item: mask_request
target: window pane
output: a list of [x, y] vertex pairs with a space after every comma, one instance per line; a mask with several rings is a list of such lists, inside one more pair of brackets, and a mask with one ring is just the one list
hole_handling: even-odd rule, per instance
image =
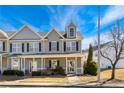
[[57, 42], [55, 41], [51, 41], [51, 50], [53, 51], [57, 51]]
[[74, 28], [70, 28], [70, 36], [72, 36], [73, 38], [74, 34]]

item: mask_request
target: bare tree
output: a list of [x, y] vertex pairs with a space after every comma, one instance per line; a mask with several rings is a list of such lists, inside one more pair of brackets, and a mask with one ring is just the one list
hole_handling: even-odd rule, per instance
[[119, 61], [119, 60], [124, 58], [123, 53], [124, 55], [124, 50], [123, 52], [124, 48], [124, 30], [120, 28], [119, 22], [118, 20], [116, 26], [112, 27], [112, 29], [111, 29], [109, 34], [109, 38], [111, 38], [112, 42], [109, 44], [103, 49], [101, 49], [100, 53], [102, 57], [103, 57], [109, 61], [111, 63], [112, 67], [112, 72], [110, 80], [111, 79], [115, 79], [115, 71], [116, 65]]

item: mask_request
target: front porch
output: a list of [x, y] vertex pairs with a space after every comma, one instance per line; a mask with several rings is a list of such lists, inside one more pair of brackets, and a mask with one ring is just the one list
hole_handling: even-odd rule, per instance
[[[79, 74], [83, 74], [83, 63], [81, 55], [80, 56], [78, 55], [73, 56], [68, 54], [66, 55], [64, 55], [60, 54], [62, 55], [56, 54], [58, 55], [54, 55], [50, 54], [52, 55], [27, 55], [23, 56], [25, 55], [15, 56], [9, 57], [7, 63], [7, 67], [6, 69], [16, 70], [20, 70], [24, 72], [26, 74], [31, 74], [33, 70], [34, 71], [37, 71], [47, 69], [54, 69], [57, 67], [55, 66], [59, 66], [62, 67], [65, 71], [66, 74], [75, 74], [75, 75]], [[2, 72], [4, 71], [3, 66], [1, 66]], [[2, 63], [3, 65], [3, 60]]]

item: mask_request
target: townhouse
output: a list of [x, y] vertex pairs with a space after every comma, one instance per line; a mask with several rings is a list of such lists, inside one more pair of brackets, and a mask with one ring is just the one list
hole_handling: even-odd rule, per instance
[[[109, 46], [112, 45], [112, 41], [111, 41], [101, 44], [101, 51], [104, 52], [105, 51], [112, 60], [116, 60], [114, 59], [115, 57], [115, 50], [112, 49], [114, 48], [110, 48], [108, 49]], [[105, 69], [112, 68], [111, 62], [109, 61], [105, 58], [101, 56], [100, 57], [100, 67], [101, 69]], [[93, 52], [93, 59], [97, 64], [98, 60], [98, 46], [93, 46], [94, 51]], [[124, 59], [120, 59], [118, 63], [116, 64], [116, 68], [124, 68]], [[88, 54], [88, 49], [84, 50], [86, 51], [82, 51], [83, 56], [83, 60], [87, 60]]]
[[0, 71], [2, 74], [4, 70], [12, 70], [14, 69], [23, 71], [24, 73], [28, 73], [29, 75], [32, 71], [36, 71], [46, 69], [53, 69], [57, 67], [55, 66], [60, 66], [65, 70], [66, 74], [83, 74], [83, 68], [82, 51], [81, 47], [82, 37], [80, 33], [78, 32], [77, 28], [73, 22], [71, 21], [69, 25], [67, 26], [65, 31], [61, 32], [59, 32], [54, 28], [52, 29], [48, 32], [37, 32], [33, 30], [30, 26], [26, 25], [22, 26], [18, 31], [12, 32], [6, 32], [1, 30], [0, 33]]

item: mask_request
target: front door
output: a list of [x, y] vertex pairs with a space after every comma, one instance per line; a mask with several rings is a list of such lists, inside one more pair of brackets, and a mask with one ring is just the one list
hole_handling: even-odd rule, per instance
[[67, 62], [68, 74], [74, 74], [75, 72], [75, 61], [71, 60], [70, 60]]
[[31, 73], [33, 71], [37, 71], [37, 62], [36, 61], [32, 62], [34, 61], [30, 61], [29, 64], [29, 73]]
[[32, 71], [37, 71], [37, 61], [33, 61], [35, 62], [32, 62]]
[[32, 61], [30, 61], [29, 64], [29, 73], [33, 72], [32, 71]]

